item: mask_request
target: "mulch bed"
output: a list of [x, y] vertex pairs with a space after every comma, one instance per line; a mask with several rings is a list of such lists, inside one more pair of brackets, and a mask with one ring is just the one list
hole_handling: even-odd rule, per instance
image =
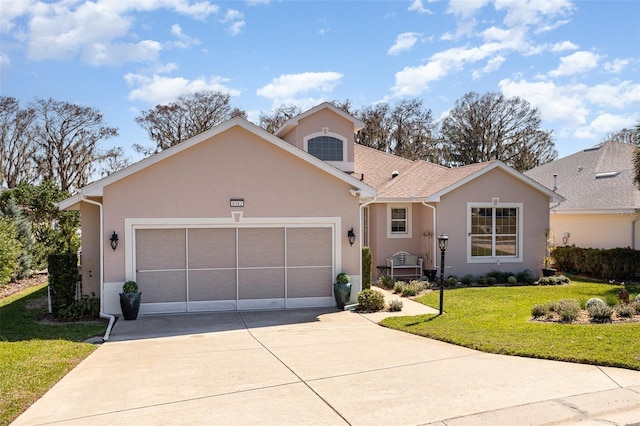
[[5, 298], [12, 295], [20, 292], [31, 287], [37, 286], [47, 282], [48, 275], [45, 271], [40, 273], [36, 273], [30, 277], [15, 281], [3, 286], [0, 286], [0, 299]]

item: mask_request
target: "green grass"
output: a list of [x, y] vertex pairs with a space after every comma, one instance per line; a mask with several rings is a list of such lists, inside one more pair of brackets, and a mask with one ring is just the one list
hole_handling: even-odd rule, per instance
[[[640, 323], [608, 324], [572, 324], [538, 323], [530, 321], [531, 309], [534, 305], [567, 298], [577, 300], [616, 295], [620, 287], [615, 285], [574, 282], [570, 285], [550, 286], [498, 287], [446, 289], [444, 295], [444, 316], [430, 315], [388, 318], [381, 322], [384, 326], [486, 352], [618, 367], [640, 370]], [[420, 303], [437, 308], [439, 304], [439, 292], [431, 292], [419, 299]], [[632, 295], [638, 294], [640, 286], [625, 286]]]
[[63, 324], [45, 324], [37, 321], [46, 313], [46, 308], [34, 309], [27, 309], [26, 305], [30, 301], [46, 296], [46, 284], [26, 290], [21, 293], [0, 300], [0, 408], [0, 425], [7, 425], [32, 404], [81, 361], [97, 348], [94, 344], [80, 343], [88, 337], [103, 334], [107, 325], [103, 322]]

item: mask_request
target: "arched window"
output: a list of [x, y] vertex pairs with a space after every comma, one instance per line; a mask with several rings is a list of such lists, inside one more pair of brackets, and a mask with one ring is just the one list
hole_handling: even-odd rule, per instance
[[308, 145], [307, 147], [308, 153], [324, 161], [343, 161], [343, 141], [337, 138], [330, 136], [317, 136], [308, 140]]

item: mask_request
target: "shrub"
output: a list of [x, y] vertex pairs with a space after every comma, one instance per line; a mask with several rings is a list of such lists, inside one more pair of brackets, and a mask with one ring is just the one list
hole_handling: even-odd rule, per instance
[[393, 289], [395, 293], [401, 293], [403, 297], [411, 297], [416, 295], [425, 289], [425, 284], [421, 281], [417, 280], [413, 280], [408, 283], [401, 281], [397, 281], [394, 285]]
[[633, 278], [638, 270], [640, 270], [640, 251], [629, 248], [599, 249], [586, 249], [573, 246], [569, 247], [556, 247], [552, 255], [555, 262], [562, 271], [579, 271], [584, 274], [595, 278], [612, 279], [618, 279]]
[[492, 277], [495, 280], [494, 283], [506, 283], [508, 279], [508, 277], [512, 275], [512, 273], [503, 271], [493, 270], [487, 274], [490, 282]]
[[606, 295], [604, 300], [607, 305], [611, 307], [616, 306], [619, 302], [619, 301], [616, 295], [610, 294], [608, 295]]
[[137, 293], [139, 289], [137, 283], [134, 281], [126, 281], [123, 286], [123, 292], [126, 293]]
[[640, 314], [640, 299], [637, 299], [635, 300], [629, 304], [635, 311], [635, 314]]
[[380, 280], [380, 284], [381, 286], [387, 289], [393, 289], [395, 284], [395, 280], [389, 276], [385, 275], [383, 275]]
[[556, 275], [548, 277], [543, 277], [538, 280], [538, 284], [541, 285], [557, 285], [566, 284], [570, 283], [570, 279], [567, 277], [563, 275]]
[[517, 284], [518, 281], [516, 277], [512, 275], [507, 278], [507, 283], [512, 285]]
[[403, 306], [403, 302], [401, 300], [397, 299], [390, 301], [389, 306], [389, 310], [392, 312], [397, 312], [401, 311]]
[[80, 300], [74, 300], [69, 306], [63, 306], [58, 309], [57, 317], [65, 321], [75, 321], [83, 319], [95, 319], [99, 317], [100, 304], [100, 300], [96, 298], [94, 293], [90, 296], [84, 294]]
[[396, 293], [402, 293], [402, 291], [405, 285], [407, 285], [408, 284], [404, 281], [400, 280], [393, 282], [393, 292]]
[[537, 277], [533, 271], [529, 269], [525, 269], [518, 274], [517, 277], [518, 282], [520, 282], [528, 284], [533, 284], [536, 280]]
[[635, 308], [629, 304], [622, 304], [614, 307], [614, 311], [617, 315], [617, 316], [625, 318], [630, 318], [634, 316], [636, 312]]
[[19, 261], [22, 250], [22, 246], [17, 237], [17, 232], [15, 224], [12, 220], [8, 218], [0, 217], [0, 241], [3, 241], [0, 245], [0, 287], [12, 281], [12, 280], [17, 274], [20, 265]]
[[493, 276], [488, 276], [487, 279], [487, 283], [490, 285], [494, 285], [498, 283], [498, 280]]
[[340, 283], [345, 284], [350, 282], [350, 278], [349, 275], [343, 272], [341, 273], [339, 273], [336, 278], [336, 283]]
[[457, 285], [458, 281], [457, 277], [453, 276], [449, 276], [446, 280], [445, 282], [445, 286], [448, 287], [453, 287]]
[[370, 312], [375, 312], [379, 311], [383, 309], [385, 305], [384, 296], [380, 291], [372, 289], [366, 289], [359, 292], [358, 295], [359, 310]]
[[610, 322], [613, 314], [613, 310], [610, 306], [597, 304], [596, 305], [588, 307], [587, 310], [592, 322], [601, 323]]
[[587, 309], [593, 306], [604, 306], [606, 305], [604, 301], [602, 299], [598, 298], [590, 298], [586, 303], [585, 308]]
[[53, 314], [58, 315], [61, 308], [69, 307], [74, 303], [76, 294], [76, 286], [78, 274], [77, 263], [77, 255], [72, 253], [50, 254], [48, 258], [49, 286]]
[[578, 316], [580, 312], [580, 307], [577, 301], [570, 299], [563, 299], [557, 302], [555, 309], [558, 314], [563, 322], [567, 322], [569, 323], [575, 320]]
[[372, 258], [371, 251], [370, 247], [362, 247], [362, 288], [367, 289], [371, 287], [372, 265]]
[[532, 318], [536, 318], [543, 317], [548, 314], [548, 305], [544, 304], [538, 304], [534, 305], [531, 311]]
[[476, 281], [475, 276], [471, 274], [465, 274], [461, 279], [461, 283], [465, 285], [470, 285], [474, 282]]
[[636, 301], [640, 301], [640, 292], [635, 298]]

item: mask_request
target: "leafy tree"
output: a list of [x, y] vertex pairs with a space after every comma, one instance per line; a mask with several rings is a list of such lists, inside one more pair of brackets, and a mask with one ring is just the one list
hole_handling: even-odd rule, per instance
[[232, 117], [247, 115], [242, 111], [231, 107], [229, 94], [216, 91], [204, 90], [192, 94], [179, 96], [176, 101], [165, 105], [157, 105], [153, 109], [142, 112], [135, 120], [139, 125], [147, 131], [150, 138], [156, 145], [148, 148], [138, 144], [133, 145], [135, 150], [147, 156], [155, 154], [199, 134]]
[[5, 202], [0, 209], [0, 217], [12, 219], [15, 225], [16, 236], [21, 245], [20, 253], [17, 258], [18, 264], [16, 268], [16, 277], [19, 279], [30, 275], [32, 259], [31, 251], [33, 243], [33, 238], [31, 230], [31, 224], [11, 197]]
[[552, 137], [552, 131], [540, 129], [541, 119], [539, 110], [532, 108], [527, 101], [518, 97], [507, 99], [502, 94], [494, 93], [479, 94], [475, 92], [469, 92], [456, 102], [454, 107], [444, 119], [441, 126], [444, 154], [450, 164], [455, 166], [493, 160], [500, 160], [520, 171], [524, 171], [551, 161], [557, 157]]
[[96, 109], [51, 99], [45, 100], [37, 100], [31, 106], [35, 111], [38, 122], [35, 129], [34, 137], [38, 150], [36, 156], [38, 170], [41, 177], [57, 184], [61, 191], [66, 192], [84, 186], [94, 171], [96, 164], [113, 155], [110, 151], [104, 152], [98, 149], [98, 144], [101, 140], [118, 135], [118, 129], [103, 125], [103, 115]]
[[21, 245], [17, 237], [16, 227], [14, 221], [10, 218], [4, 217], [0, 217], [0, 241], [3, 241], [0, 245], [0, 287], [9, 283], [14, 277], [19, 264], [19, 258], [21, 250]]
[[35, 112], [32, 108], [21, 109], [18, 100], [12, 97], [0, 96], [0, 184], [4, 180], [9, 188], [13, 187], [22, 182], [33, 182], [36, 177], [35, 164], [33, 160], [36, 150], [36, 146], [33, 140], [33, 125], [35, 121]]
[[47, 266], [47, 258], [50, 253], [77, 252], [80, 245], [80, 238], [78, 232], [80, 221], [79, 211], [60, 211], [56, 203], [68, 197], [68, 193], [62, 191], [53, 183], [49, 181], [44, 181], [37, 185], [23, 183], [12, 189], [4, 191], [0, 194], [0, 208], [5, 209], [10, 200], [14, 201], [31, 224], [31, 229], [34, 241], [31, 248], [32, 264], [32, 269], [41, 269]]
[[413, 160], [426, 160], [438, 163], [440, 157], [438, 143], [435, 136], [436, 124], [433, 119], [431, 110], [423, 107], [423, 101], [419, 98], [402, 100], [391, 106], [386, 103], [378, 103], [357, 112], [357, 117], [365, 123], [365, 127], [356, 136], [357, 143]]

